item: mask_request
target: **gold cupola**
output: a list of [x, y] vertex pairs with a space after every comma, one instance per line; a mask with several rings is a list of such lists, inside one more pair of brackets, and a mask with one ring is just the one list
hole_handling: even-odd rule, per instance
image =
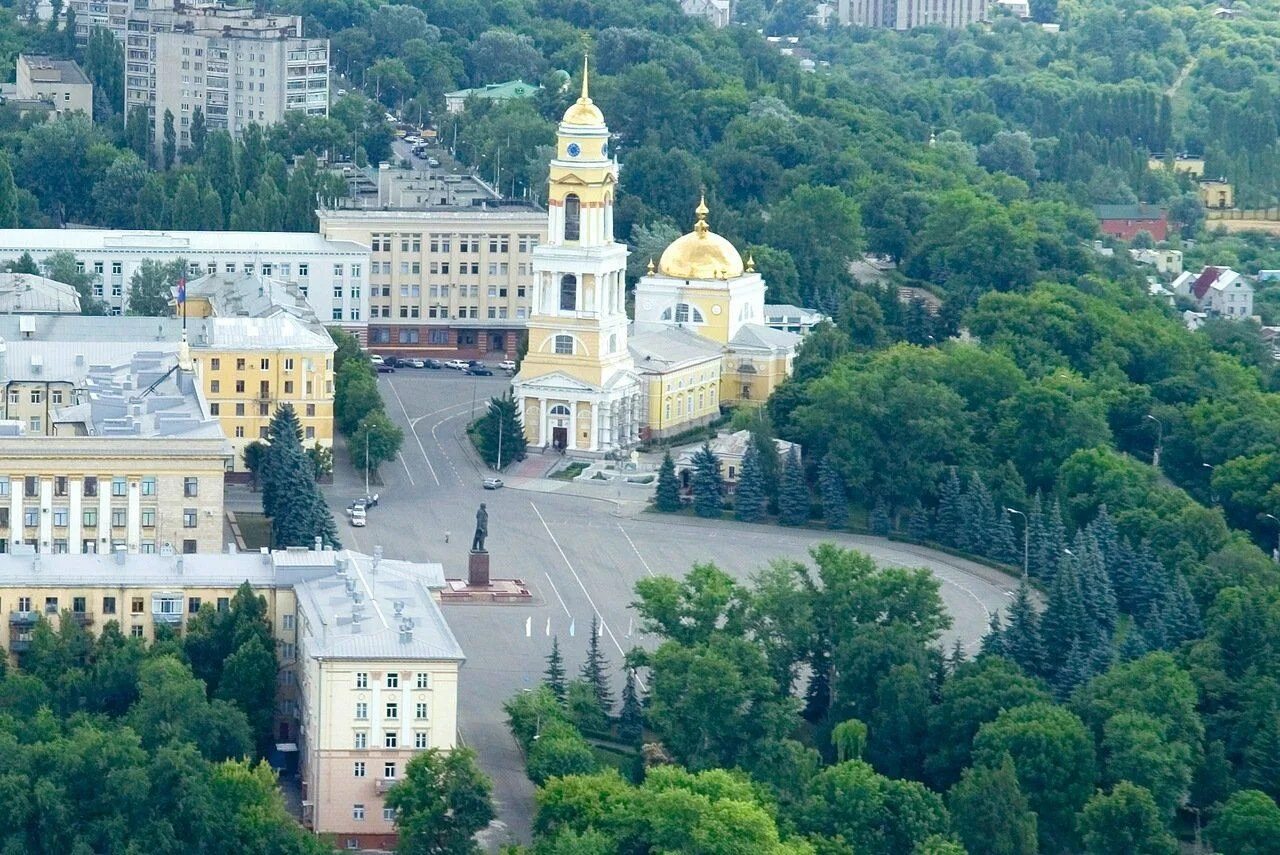
[[582, 84], [580, 98], [567, 109], [562, 118], [561, 125], [592, 127], [605, 125], [605, 121], [602, 113], [589, 96], [588, 59], [584, 56]]
[[744, 267], [742, 257], [728, 240], [710, 230], [706, 222], [708, 211], [704, 195], [696, 209], [697, 219], [693, 231], [672, 242], [663, 253], [658, 264], [658, 270], [663, 275], [675, 278], [704, 280], [733, 278], [743, 275]]

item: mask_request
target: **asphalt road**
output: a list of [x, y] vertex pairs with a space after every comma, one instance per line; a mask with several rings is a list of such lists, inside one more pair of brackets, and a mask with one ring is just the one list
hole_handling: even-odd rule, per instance
[[506, 376], [472, 378], [453, 370], [404, 370], [378, 376], [388, 413], [406, 432], [400, 460], [382, 466], [381, 499], [362, 530], [345, 526], [344, 505], [363, 493], [363, 472], [353, 472], [342, 450], [338, 451], [334, 486], [325, 490], [348, 544], [365, 552], [380, 544], [387, 556], [442, 561], [447, 576], [463, 578], [478, 502], [487, 502], [492, 576], [524, 579], [536, 597], [529, 605], [446, 605], [446, 615], [467, 656], [458, 697], [461, 737], [479, 753], [481, 764], [493, 780], [499, 819], [485, 841], [492, 850], [501, 843], [530, 841], [534, 789], [524, 776], [521, 758], [505, 724], [502, 703], [513, 694], [539, 682], [553, 635], [558, 636], [568, 669], [574, 674], [583, 661], [592, 615], [601, 617], [603, 647], [616, 669], [625, 649], [655, 641], [637, 633], [631, 603], [635, 581], [652, 574], [681, 574], [698, 562], [712, 562], [741, 580], [776, 558], [804, 559], [815, 541], [832, 540], [864, 551], [883, 563], [928, 567], [941, 581], [941, 594], [955, 625], [943, 641], [949, 646], [955, 637], [973, 650], [995, 610], [1007, 603], [1016, 581], [983, 567], [951, 556], [875, 538], [752, 525], [655, 516], [641, 511], [648, 491], [542, 481], [523, 483], [506, 475], [508, 488], [485, 492], [480, 483], [486, 472], [464, 436], [465, 425], [509, 385]]

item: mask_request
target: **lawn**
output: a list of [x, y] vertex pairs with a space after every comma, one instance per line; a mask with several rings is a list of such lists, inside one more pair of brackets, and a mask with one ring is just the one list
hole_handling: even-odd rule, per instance
[[261, 547], [271, 547], [271, 520], [263, 514], [255, 512], [238, 511], [235, 516], [247, 550], [257, 550]]

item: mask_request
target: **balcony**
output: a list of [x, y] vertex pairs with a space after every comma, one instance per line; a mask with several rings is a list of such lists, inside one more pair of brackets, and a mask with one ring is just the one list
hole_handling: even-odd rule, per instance
[[183, 616], [181, 612], [155, 612], [152, 616], [153, 622], [175, 625], [181, 623]]
[[9, 647], [11, 653], [22, 653], [30, 650], [32, 643], [31, 635], [29, 633], [21, 635], [11, 635]]
[[10, 612], [10, 621], [11, 625], [33, 625], [39, 620], [40, 616], [39, 612], [30, 610], [15, 610]]
[[377, 794], [382, 795], [386, 793], [392, 787], [399, 782], [399, 778], [380, 778], [382, 777], [376, 779], [375, 786]]
[[86, 626], [91, 625], [94, 621], [94, 613], [87, 611], [72, 611], [72, 617], [76, 622], [82, 626]]

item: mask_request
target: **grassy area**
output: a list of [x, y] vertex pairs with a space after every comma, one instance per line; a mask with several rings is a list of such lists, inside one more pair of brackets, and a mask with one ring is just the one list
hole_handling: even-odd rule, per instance
[[582, 461], [575, 461], [570, 463], [562, 469], [555, 472], [550, 477], [554, 479], [568, 481], [572, 480], [582, 473], [588, 467], [589, 463]]
[[249, 550], [256, 550], [262, 547], [271, 547], [271, 520], [262, 513], [239, 511], [236, 514], [236, 520], [245, 543], [245, 548]]

